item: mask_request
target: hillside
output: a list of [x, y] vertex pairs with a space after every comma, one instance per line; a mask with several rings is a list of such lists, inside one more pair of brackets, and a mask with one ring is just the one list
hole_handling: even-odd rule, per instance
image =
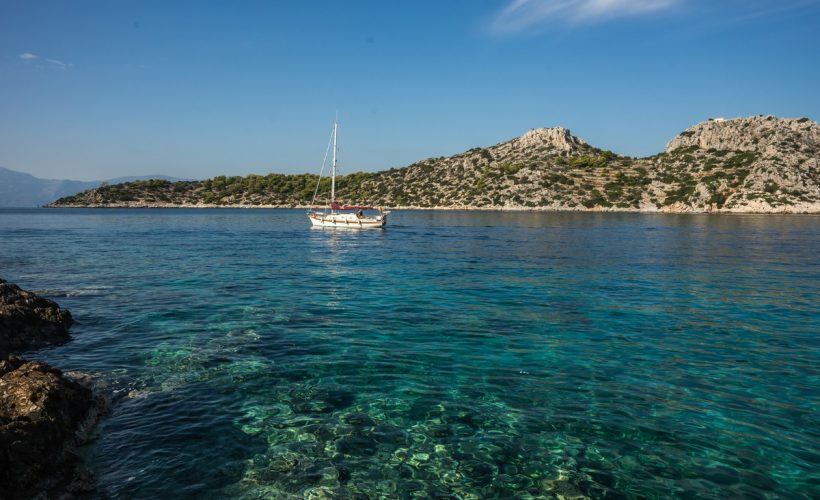
[[100, 186], [104, 182], [111, 184], [127, 182], [138, 179], [155, 178], [170, 180], [175, 179], [164, 176], [134, 177], [123, 177], [101, 181], [83, 181], [39, 178], [26, 173], [0, 167], [0, 207], [35, 207], [43, 205], [59, 198], [68, 196]]
[[[338, 198], [343, 202], [363, 202], [394, 207], [509, 209], [659, 211], [668, 212], [775, 212], [820, 213], [820, 125], [808, 119], [782, 119], [766, 116], [727, 120], [710, 120], [690, 128], [669, 142], [665, 152], [646, 158], [635, 159], [595, 148], [561, 128], [534, 129], [515, 139], [486, 148], [475, 148], [455, 156], [426, 159], [405, 167], [373, 173], [353, 173], [337, 179]], [[57, 200], [52, 206], [132, 207], [137, 206], [304, 206], [310, 202], [318, 176], [308, 174], [296, 175], [271, 174], [242, 177], [219, 177], [202, 181], [173, 182], [152, 180], [104, 186]], [[329, 193], [329, 180], [323, 179], [320, 192]]]

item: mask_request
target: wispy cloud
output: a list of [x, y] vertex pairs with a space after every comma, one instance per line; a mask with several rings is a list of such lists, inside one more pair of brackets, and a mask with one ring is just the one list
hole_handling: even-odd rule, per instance
[[794, 11], [798, 11], [807, 8], [816, 7], [820, 2], [817, 0], [778, 0], [776, 1], [764, 1], [750, 2], [745, 9], [738, 9], [738, 16], [732, 19], [734, 21], [746, 21], [758, 18], [790, 13]]
[[69, 68], [74, 65], [73, 64], [54, 59], [46, 58], [45, 61], [49, 64], [58, 69], [65, 69]]
[[50, 68], [54, 69], [65, 70], [72, 67], [72, 63], [50, 58], [42, 58], [38, 55], [30, 52], [26, 52], [19, 54], [18, 58], [27, 64], [32, 64], [36, 67], [41, 68]]
[[643, 15], [664, 10], [676, 5], [680, 0], [512, 0], [506, 7], [496, 14], [490, 25], [491, 31], [497, 34], [504, 34], [515, 33], [532, 29], [552, 21], [565, 21], [575, 23], [615, 17]]

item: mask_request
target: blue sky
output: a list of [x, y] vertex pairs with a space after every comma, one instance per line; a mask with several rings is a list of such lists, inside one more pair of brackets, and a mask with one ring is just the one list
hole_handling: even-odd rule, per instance
[[820, 118], [820, 0], [447, 0], [400, 2], [336, 1], [45, 2], [0, 0], [0, 165], [45, 177], [88, 179], [156, 173], [195, 178], [224, 174], [317, 171], [335, 110], [340, 114], [341, 165], [345, 171], [382, 169], [503, 141], [537, 127], [562, 125], [597, 146], [634, 156], [657, 153], [678, 131], [710, 117], [767, 114]]

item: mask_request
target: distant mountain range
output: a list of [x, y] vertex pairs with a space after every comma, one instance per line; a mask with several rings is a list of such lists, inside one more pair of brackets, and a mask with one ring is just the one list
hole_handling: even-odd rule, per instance
[[[356, 172], [337, 178], [337, 201], [409, 208], [566, 210], [593, 211], [783, 213], [820, 213], [820, 126], [809, 118], [781, 119], [770, 115], [728, 120], [714, 118], [685, 130], [670, 142], [665, 151], [646, 158], [631, 158], [591, 146], [562, 127], [534, 129], [519, 137], [485, 148], [475, 148], [453, 156], [425, 159], [408, 166], [370, 173]], [[311, 174], [292, 175], [270, 174], [241, 177], [221, 177], [199, 181], [139, 181], [96, 188], [56, 201], [53, 206], [137, 207], [304, 206], [310, 203], [318, 177]], [[321, 204], [326, 200], [330, 182], [325, 178], [319, 188]]]
[[117, 184], [145, 179], [159, 179], [171, 181], [180, 180], [172, 177], [160, 175], [138, 176], [119, 177], [103, 181], [89, 181], [42, 179], [29, 174], [0, 167], [0, 207], [35, 207], [44, 205], [63, 197], [70, 196], [80, 192], [99, 187], [105, 182], [109, 184]]

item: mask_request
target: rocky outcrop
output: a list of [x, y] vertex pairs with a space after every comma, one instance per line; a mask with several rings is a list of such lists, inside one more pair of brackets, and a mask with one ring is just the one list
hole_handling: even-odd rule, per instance
[[707, 120], [688, 129], [669, 142], [666, 149], [668, 153], [679, 149], [693, 146], [705, 150], [746, 151], [755, 151], [763, 154], [776, 155], [791, 151], [798, 152], [812, 152], [817, 150], [820, 145], [820, 125], [806, 118], [794, 119], [780, 119], [773, 116], [758, 116], [746, 118], [739, 118], [728, 120], [720, 118]]
[[[723, 202], [719, 208], [736, 212], [820, 213], [820, 125], [806, 118], [792, 119], [780, 119], [773, 116], [728, 119], [713, 119], [690, 128], [668, 143], [666, 156], [673, 158], [694, 158], [697, 163], [693, 171], [695, 180], [704, 179], [708, 181], [698, 183], [696, 192], [690, 197], [690, 201], [699, 199], [702, 203], [710, 199], [712, 193]], [[726, 158], [738, 159], [729, 163], [736, 167], [735, 172], [742, 175], [734, 180], [715, 169]]]
[[0, 354], [52, 344], [57, 344], [67, 341], [69, 337], [68, 329], [73, 322], [70, 312], [59, 307], [55, 302], [19, 288], [18, 286], [0, 279]]
[[511, 141], [511, 146], [515, 148], [532, 148], [547, 147], [561, 152], [568, 153], [577, 152], [587, 146], [587, 143], [581, 139], [572, 135], [569, 129], [561, 127], [555, 127], [551, 128], [540, 128], [530, 130], [518, 138]]
[[89, 489], [91, 484], [90, 475], [84, 472], [74, 451], [77, 445], [82, 442], [104, 408], [104, 399], [93, 392], [91, 378], [83, 375], [69, 376], [45, 363], [24, 360], [10, 353], [63, 342], [69, 339], [68, 329], [73, 321], [70, 313], [54, 302], [0, 279], [0, 498], [62, 497]]
[[0, 361], [0, 483], [3, 487], [0, 498], [31, 498], [39, 495], [56, 496], [88, 490], [91, 485], [90, 476], [82, 471], [74, 451], [76, 446], [82, 442], [104, 407], [104, 401], [93, 393], [91, 389], [66, 376], [59, 370], [41, 362], [24, 360], [14, 356]]

